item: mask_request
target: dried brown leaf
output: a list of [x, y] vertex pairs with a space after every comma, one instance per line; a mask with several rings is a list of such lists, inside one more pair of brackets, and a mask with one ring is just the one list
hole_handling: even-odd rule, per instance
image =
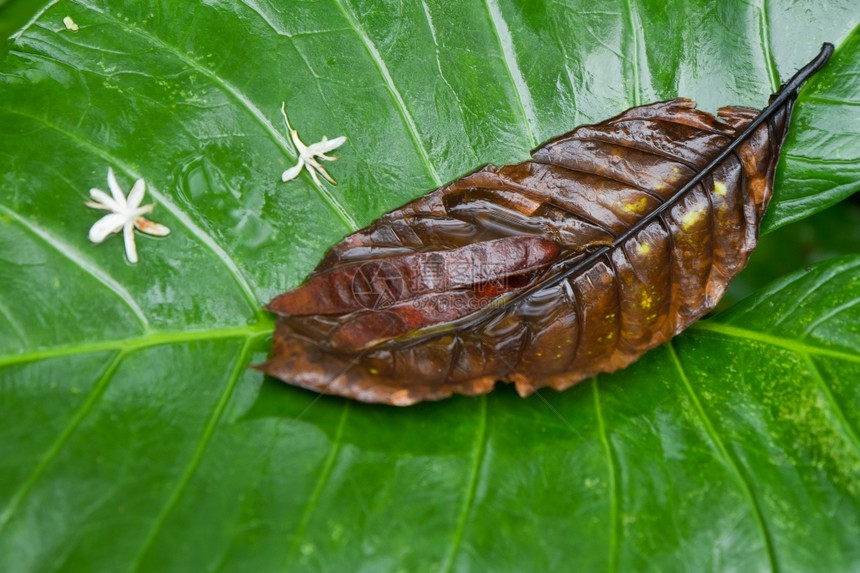
[[667, 341], [714, 307], [732, 278], [744, 267], [757, 242], [759, 224], [771, 197], [774, 174], [798, 88], [809, 76], [825, 64], [833, 48], [826, 44], [820, 55], [782, 88], [763, 112], [741, 107], [720, 108], [716, 117], [696, 109], [694, 102], [683, 98], [633, 108], [602, 123], [577, 128], [533, 150], [531, 161], [499, 168], [489, 165], [392, 211], [333, 247], [303, 286], [274, 298], [267, 308], [279, 316], [270, 358], [260, 369], [293, 385], [365, 401], [404, 405], [461, 394], [476, 395], [490, 391], [497, 380], [512, 381], [523, 397], [544, 386], [562, 390], [594, 374], [626, 367], [649, 349]]

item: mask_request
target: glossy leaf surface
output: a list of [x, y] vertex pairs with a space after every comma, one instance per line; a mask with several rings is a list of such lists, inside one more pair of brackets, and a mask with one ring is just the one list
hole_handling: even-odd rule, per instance
[[491, 391], [498, 380], [513, 382], [523, 398], [545, 386], [561, 391], [588, 377], [628, 366], [646, 351], [666, 341], [715, 307], [732, 278], [743, 268], [758, 239], [759, 224], [771, 198], [774, 174], [798, 87], [826, 62], [833, 46], [827, 45], [815, 62], [807, 65], [761, 113], [748, 108], [721, 108], [716, 117], [695, 109], [695, 103], [682, 98], [636, 107], [599, 124], [580, 127], [533, 150], [531, 161], [502, 167], [486, 166], [391, 212], [334, 246], [303, 286], [274, 298], [266, 308], [279, 315], [272, 352], [260, 370], [293, 384], [323, 393], [402, 406], [449, 397], [453, 393], [476, 395]]
[[[510, 391], [398, 410], [320, 397], [267, 380], [246, 366], [264, 360], [272, 326], [259, 305], [302, 282], [331, 244], [397, 206], [484, 163], [517, 164], [538, 141], [646, 102], [687, 95], [709, 112], [726, 103], [761, 108], [770, 93], [828, 40], [838, 46], [830, 65], [800, 95], [771, 207], [773, 226], [783, 223], [782, 195], [813, 212], [855, 191], [850, 174], [859, 157], [855, 117], [860, 65], [856, 2], [666, 3], [617, 2], [595, 12], [592, 2], [434, 2], [163, 2], [56, 2], [15, 40], [0, 62], [0, 420], [0, 496], [0, 571], [351, 570], [440, 570], [621, 569], [857, 569], [858, 531], [857, 305], [856, 259], [827, 264], [760, 295], [719, 322], [705, 322], [621, 373], [523, 401]], [[99, 215], [83, 206], [89, 188], [102, 185], [112, 164], [124, 188], [143, 175], [158, 205], [151, 216], [174, 231], [164, 240], [138, 236], [139, 265], [126, 264], [118, 237], [93, 247], [85, 235]], [[282, 100], [305, 141], [347, 135], [329, 171], [339, 186], [320, 191], [306, 176], [285, 186], [277, 178], [296, 161], [278, 114]], [[73, 34], [61, 22], [69, 14], [81, 28]]]

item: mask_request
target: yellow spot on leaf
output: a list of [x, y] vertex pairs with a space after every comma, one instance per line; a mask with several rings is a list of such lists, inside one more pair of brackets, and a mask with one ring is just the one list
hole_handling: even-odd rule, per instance
[[639, 213], [645, 210], [648, 202], [647, 197], [642, 197], [640, 200], [623, 204], [623, 207], [626, 211], [634, 213]]
[[637, 248], [637, 252], [642, 255], [646, 255], [650, 253], [651, 251], [651, 247], [649, 244], [645, 243], [640, 243], [638, 247]]
[[372, 375], [378, 375], [379, 372], [378, 369], [374, 368], [370, 368], [369, 371]]
[[721, 196], [725, 196], [727, 192], [727, 188], [724, 182], [717, 180], [714, 184], [714, 191], [717, 195]]
[[697, 223], [703, 218], [706, 209], [698, 209], [687, 213], [683, 216], [681, 221], [683, 230], [688, 231]]
[[643, 291], [641, 295], [640, 303], [640, 307], [644, 310], [650, 310], [653, 303], [653, 299], [651, 295]]

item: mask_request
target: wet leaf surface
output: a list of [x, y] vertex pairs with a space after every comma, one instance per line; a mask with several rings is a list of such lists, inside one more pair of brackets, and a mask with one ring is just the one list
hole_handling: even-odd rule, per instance
[[694, 102], [681, 98], [633, 108], [605, 122], [578, 128], [535, 149], [529, 162], [502, 167], [486, 166], [391, 212], [334, 246], [302, 287], [275, 297], [266, 308], [279, 316], [272, 353], [260, 370], [286, 381], [318, 392], [402, 406], [449, 397], [454, 393], [477, 395], [491, 391], [498, 380], [513, 382], [523, 398], [544, 386], [561, 391], [588, 377], [626, 367], [651, 348], [665, 342], [716, 306], [732, 278], [744, 267], [757, 242], [760, 222], [771, 199], [774, 174], [798, 88], [828, 61], [834, 47], [826, 43], [820, 55], [782, 88], [763, 112], [737, 107], [720, 108], [716, 117], [697, 110]]
[[[770, 94], [828, 40], [838, 46], [832, 62], [800, 93], [769, 213], [775, 227], [795, 204], [812, 213], [855, 191], [858, 46], [856, 2], [688, 3], [618, 2], [596, 12], [592, 3], [483, 3], [395, 2], [195, 3], [165, 2], [56, 2], [13, 42], [0, 61], [0, 420], [0, 493], [0, 571], [352, 570], [442, 570], [625, 569], [856, 570], [858, 549], [858, 421], [857, 258], [828, 262], [784, 280], [718, 319], [701, 322], [622, 372], [587, 381], [561, 394], [542, 391], [524, 401], [510, 390], [399, 409], [313, 395], [246, 369], [266, 358], [272, 326], [260, 304], [300, 284], [332, 244], [390, 210], [483, 164], [516, 164], [542, 140], [644, 103], [687, 95], [710, 113], [725, 103], [761, 108]], [[126, 264], [119, 237], [93, 247], [85, 234], [98, 216], [82, 204], [90, 187], [100, 187], [111, 164], [124, 188], [143, 175], [159, 221], [174, 231], [165, 239], [138, 236], [138, 266]], [[296, 159], [278, 113], [282, 100], [306, 142], [346, 134], [339, 161], [327, 167], [339, 186], [318, 190], [306, 174], [286, 187], [278, 178]], [[65, 29], [66, 15], [79, 25], [77, 33]]]

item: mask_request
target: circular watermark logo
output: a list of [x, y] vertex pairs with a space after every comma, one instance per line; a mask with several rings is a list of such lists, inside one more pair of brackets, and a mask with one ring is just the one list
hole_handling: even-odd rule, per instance
[[363, 308], [370, 310], [380, 310], [390, 307], [401, 299], [406, 289], [405, 281], [401, 273], [393, 264], [383, 261], [371, 261], [363, 264], [357, 269], [352, 281], [352, 292], [355, 299]]

